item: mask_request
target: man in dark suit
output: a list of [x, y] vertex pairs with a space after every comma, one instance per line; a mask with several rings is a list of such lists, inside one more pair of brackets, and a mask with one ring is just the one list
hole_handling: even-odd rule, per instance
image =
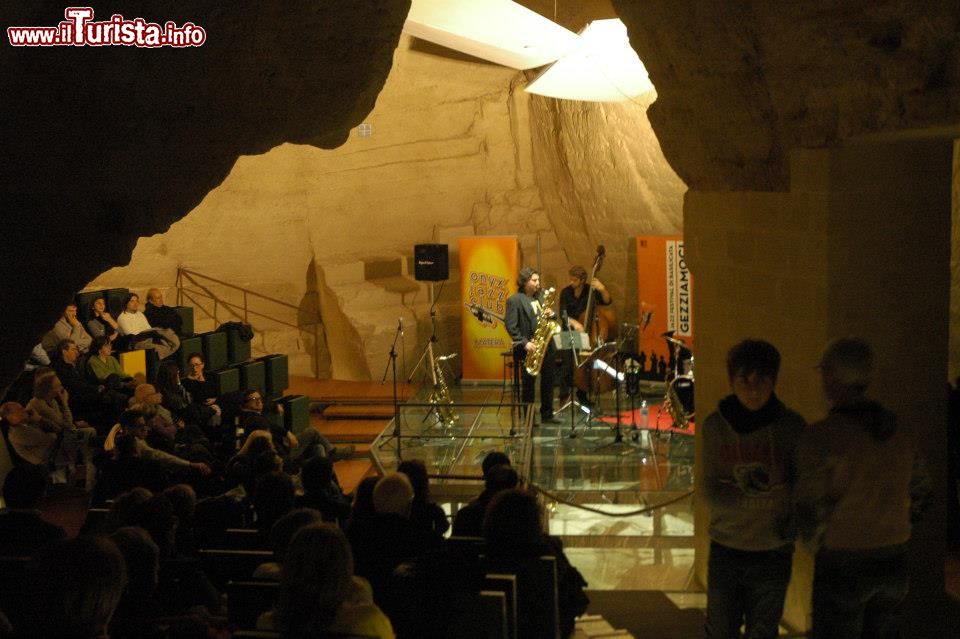
[[[524, 403], [534, 402], [536, 378], [525, 371], [524, 364], [525, 355], [536, 348], [531, 341], [541, 312], [553, 313], [551, 309], [543, 309], [539, 295], [540, 282], [539, 273], [527, 266], [520, 271], [518, 278], [518, 291], [507, 300], [505, 325], [514, 345], [514, 364], [521, 372], [521, 398]], [[561, 423], [553, 414], [553, 397], [556, 351], [552, 341], [547, 347], [540, 373], [541, 381], [540, 397], [541, 401], [540, 411], [542, 423]]]

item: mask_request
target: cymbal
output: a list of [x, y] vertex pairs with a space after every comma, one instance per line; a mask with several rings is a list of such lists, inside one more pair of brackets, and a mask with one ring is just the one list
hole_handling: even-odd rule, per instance
[[454, 358], [457, 357], [457, 353], [453, 353], [451, 354], [435, 357], [436, 362], [437, 361], [446, 361]]
[[664, 335], [664, 338], [669, 342], [673, 344], [685, 347], [687, 347], [687, 345], [681, 340], [674, 338], [673, 337]]
[[670, 330], [660, 334], [661, 337], [669, 338], [673, 336], [676, 331], [674, 330]]

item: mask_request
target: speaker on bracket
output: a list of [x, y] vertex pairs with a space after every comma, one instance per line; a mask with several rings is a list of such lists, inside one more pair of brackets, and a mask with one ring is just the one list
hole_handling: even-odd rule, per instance
[[448, 244], [416, 244], [414, 250], [415, 280], [420, 281], [443, 281], [449, 279]]

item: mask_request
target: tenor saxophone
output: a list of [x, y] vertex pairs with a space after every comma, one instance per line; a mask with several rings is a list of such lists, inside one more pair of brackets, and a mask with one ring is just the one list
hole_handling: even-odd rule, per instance
[[553, 306], [556, 295], [556, 289], [552, 287], [545, 290], [538, 322], [531, 341], [534, 345], [534, 349], [528, 352], [525, 359], [525, 371], [532, 376], [536, 376], [540, 373], [546, 351], [553, 336], [561, 330], [558, 322], [548, 315], [548, 309]]
[[436, 407], [438, 418], [442, 425], [446, 427], [452, 427], [458, 424], [460, 419], [459, 415], [453, 408], [453, 400], [448, 386], [446, 382], [441, 361], [434, 361], [434, 372], [436, 381], [428, 399], [428, 402]]

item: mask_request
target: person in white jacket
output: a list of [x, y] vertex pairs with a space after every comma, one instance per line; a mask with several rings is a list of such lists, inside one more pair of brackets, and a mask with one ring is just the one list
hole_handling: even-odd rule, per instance
[[152, 327], [146, 317], [139, 309], [139, 296], [131, 292], [126, 298], [124, 304], [124, 311], [120, 313], [117, 322], [121, 335], [130, 336], [129, 347], [136, 349], [155, 349], [160, 359], [164, 359], [177, 351], [180, 344], [179, 338], [174, 331], [166, 328]]

